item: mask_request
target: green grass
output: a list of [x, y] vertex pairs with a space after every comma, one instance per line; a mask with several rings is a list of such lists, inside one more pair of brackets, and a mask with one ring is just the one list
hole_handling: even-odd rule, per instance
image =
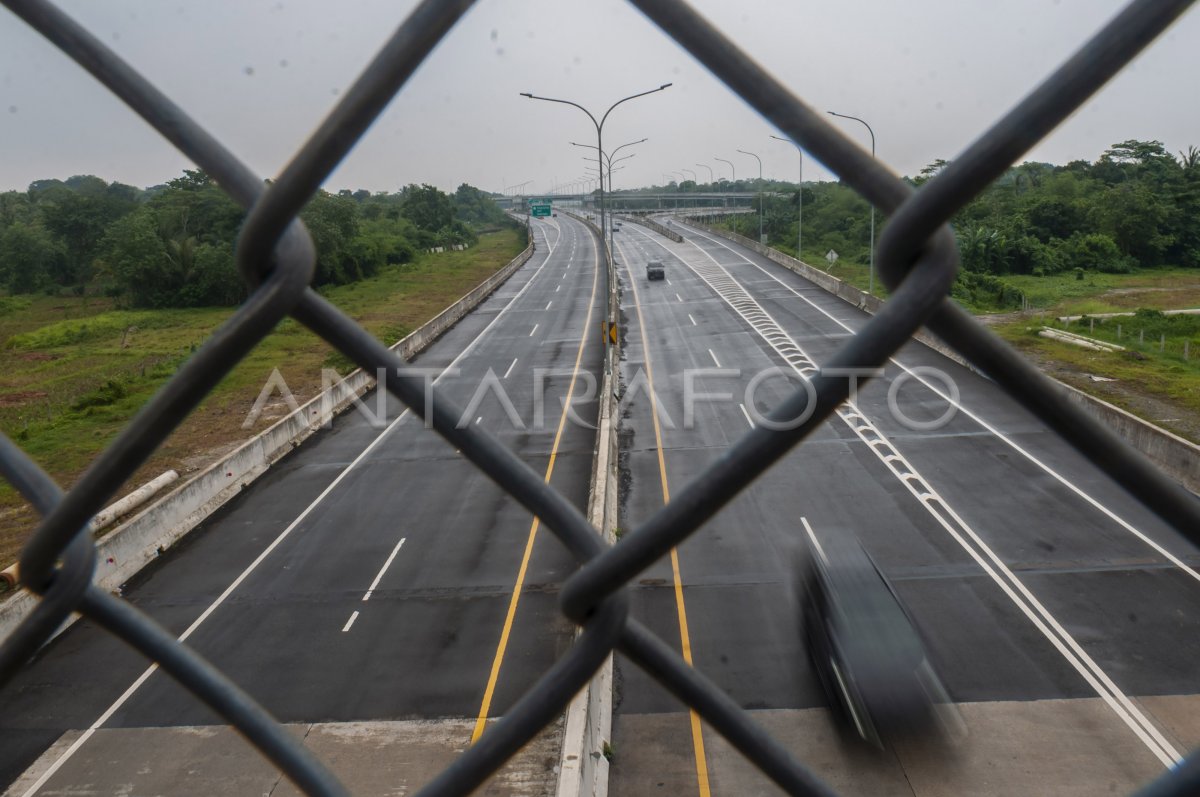
[[[831, 267], [822, 254], [817, 252], [806, 252], [803, 259], [804, 262], [841, 280], [867, 293], [871, 282], [871, 270], [869, 264], [850, 261], [846, 258], [839, 258]], [[890, 295], [877, 270], [874, 276], [874, 295], [884, 298]], [[794, 251], [787, 252], [794, 256]]]
[[[1040, 359], [1057, 363], [1077, 375], [1074, 386], [1158, 423], [1162, 418], [1146, 416], [1133, 395], [1170, 403], [1193, 418], [1200, 414], [1200, 316], [1164, 316], [1156, 310], [1200, 307], [1200, 270], [1176, 268], [1142, 269], [1129, 274], [1084, 273], [1082, 280], [1072, 273], [1041, 277], [1025, 276], [1004, 276], [1005, 282], [1023, 291], [1034, 313], [994, 327], [995, 331], [1021, 350]], [[1043, 324], [1124, 346], [1126, 351], [1110, 353], [1094, 351], [1036, 336]], [[1057, 317], [1135, 311], [1137, 315], [1059, 323]], [[1195, 423], [1174, 424], [1171, 431], [1196, 440]], [[1096, 383], [1086, 377], [1087, 373], [1115, 379], [1117, 383]]]
[[1139, 308], [1170, 309], [1200, 306], [1200, 270], [1177, 268], [1141, 269], [1129, 274], [1108, 274], [1085, 271], [1081, 280], [1073, 272], [1038, 277], [1027, 275], [1009, 275], [1001, 278], [1004, 282], [1022, 292], [1031, 308], [1053, 311], [1057, 315], [1066, 315], [1126, 311]]
[[[1156, 313], [1148, 318], [1124, 317], [1095, 322], [1094, 326], [1087, 320], [1065, 324], [1047, 320], [1019, 320], [992, 327], [998, 334], [1022, 351], [1060, 363], [1081, 375], [1094, 374], [1116, 380], [1122, 391], [1115, 393], [1104, 383], [1097, 384], [1088, 379], [1080, 379], [1075, 386], [1138, 414], [1138, 408], [1123, 399], [1122, 392], [1129, 391], [1171, 403], [1195, 417], [1200, 415], [1200, 332], [1200, 318], [1193, 316], [1164, 317]], [[1125, 351], [1109, 352], [1095, 351], [1037, 336], [1042, 326], [1051, 326], [1125, 346]], [[1147, 331], [1144, 343], [1139, 341], [1139, 332], [1145, 329], [1168, 330], [1173, 330], [1162, 339], [1159, 333]], [[1193, 439], [1197, 437], [1186, 428], [1174, 428], [1177, 434]], [[1188, 344], [1187, 357], [1184, 348], [1185, 340]], [[1154, 423], [1158, 418], [1146, 418]]]
[[[0, 429], [63, 485], [68, 487], [146, 402], [233, 312], [231, 308], [120, 311], [109, 299], [21, 296], [0, 298], [0, 371], [5, 374], [0, 399]], [[127, 486], [134, 486], [204, 450], [234, 444], [270, 425], [279, 416], [262, 417], [250, 431], [240, 427], [269, 374], [277, 367], [300, 403], [320, 391], [322, 367], [352, 371], [350, 362], [294, 320], [286, 319], [230, 372]], [[386, 343], [393, 343], [441, 311], [511, 259], [524, 247], [519, 231], [507, 230], [483, 235], [478, 245], [464, 251], [420, 256], [415, 263], [390, 267], [366, 281], [321, 290], [324, 296]], [[15, 558], [17, 547], [33, 520], [16, 491], [0, 479], [0, 566]]]

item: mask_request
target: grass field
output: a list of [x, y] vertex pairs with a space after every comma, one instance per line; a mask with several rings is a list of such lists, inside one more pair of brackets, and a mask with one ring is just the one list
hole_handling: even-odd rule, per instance
[[[148, 399], [232, 312], [229, 308], [147, 311], [120, 310], [108, 299], [17, 296], [0, 298], [0, 368], [4, 385], [0, 397], [0, 428], [64, 487], [69, 487]], [[184, 477], [271, 424], [287, 409], [281, 402], [266, 411], [251, 430], [240, 428], [267, 378], [276, 367], [300, 403], [320, 391], [322, 367], [350, 371], [348, 361], [294, 320], [282, 321], [215, 389], [124, 488], [124, 492], [173, 467]], [[421, 255], [415, 263], [390, 267], [371, 279], [322, 291], [325, 296], [374, 334], [390, 344], [428, 320], [517, 255], [524, 245], [519, 232], [507, 230], [483, 235], [478, 245], [464, 251]], [[15, 490], [0, 479], [0, 568], [13, 561], [36, 518]]]
[[[1072, 384], [1196, 442], [1200, 442], [1200, 316], [1185, 315], [1165, 316], [1153, 310], [1200, 308], [1200, 270], [1158, 269], [1126, 274], [1086, 274], [1082, 281], [1069, 274], [1050, 277], [1005, 277], [1006, 281], [1024, 291], [1031, 306], [1039, 309], [1011, 315], [1003, 322], [993, 326], [996, 332], [1030, 356], [1061, 371], [1057, 375]], [[1037, 336], [1043, 326], [1055, 327], [1123, 346], [1125, 351], [1099, 352]], [[1133, 316], [1058, 322], [1058, 317], [1113, 312], [1136, 312]]]
[[1003, 281], [1024, 294], [1030, 308], [1047, 310], [1056, 315], [1072, 315], [1107, 312], [1131, 311], [1139, 308], [1166, 309], [1200, 307], [1200, 269], [1164, 268], [1140, 270], [1130, 274], [1108, 274], [1085, 271], [1083, 280], [1070, 273], [1039, 277], [1024, 275], [1002, 276]]

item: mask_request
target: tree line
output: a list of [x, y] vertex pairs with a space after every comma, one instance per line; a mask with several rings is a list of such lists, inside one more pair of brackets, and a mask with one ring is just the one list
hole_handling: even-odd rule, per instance
[[[1159, 141], [1128, 140], [1111, 146], [1094, 162], [1078, 160], [1060, 166], [1031, 161], [1012, 168], [964, 206], [952, 219], [962, 265], [955, 291], [965, 296], [975, 290], [1002, 291], [1004, 274], [1051, 275], [1069, 271], [1081, 278], [1086, 271], [1117, 273], [1160, 266], [1200, 267], [1200, 151], [1193, 146], [1173, 157]], [[803, 260], [819, 263], [829, 249], [862, 264], [870, 258], [870, 206], [854, 190], [838, 182], [803, 184], [754, 180], [704, 185], [686, 181], [666, 187], [683, 193], [726, 190], [763, 191], [764, 231], [772, 247], [795, 254], [797, 245], [798, 203], [803, 198]], [[755, 213], [729, 217], [724, 223], [747, 237], [758, 238], [758, 200], [754, 202]], [[907, 181], [917, 188], [947, 166], [947, 161], [937, 160]], [[876, 230], [887, 220], [880, 214]], [[1020, 302], [1015, 292], [1005, 299]]]
[[[131, 307], [182, 307], [238, 304], [247, 291], [234, 263], [234, 245], [246, 213], [205, 172], [186, 170], [182, 176], [146, 190], [89, 175], [34, 181], [26, 191], [0, 192], [0, 286], [11, 294], [48, 293], [105, 294]], [[386, 265], [410, 263], [417, 252], [430, 248], [473, 244], [481, 232], [513, 223], [487, 193], [464, 183], [451, 195], [429, 185], [410, 185], [395, 193], [342, 190], [335, 194], [319, 191], [300, 213], [318, 252], [314, 285], [343, 284], [370, 276]]]

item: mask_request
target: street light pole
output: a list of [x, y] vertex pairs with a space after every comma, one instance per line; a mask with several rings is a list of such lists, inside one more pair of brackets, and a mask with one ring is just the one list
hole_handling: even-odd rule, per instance
[[771, 138], [793, 144], [797, 149], [799, 156], [798, 210], [798, 230], [797, 259], [802, 261], [802, 206], [803, 174], [803, 152], [799, 145], [789, 140], [774, 135], [770, 135]]
[[[644, 138], [639, 140], [626, 143], [619, 146], [610, 153], [605, 153], [601, 150], [601, 155], [608, 164], [607, 172], [609, 180], [609, 188], [611, 194], [613, 190], [611, 181], [612, 165], [617, 162], [626, 158], [613, 159], [617, 152], [626, 147], [642, 143], [648, 140], [648, 138]], [[598, 149], [595, 146], [573, 142], [569, 142], [574, 146], [592, 149]], [[625, 157], [633, 157], [631, 155]]]
[[730, 166], [731, 170], [731, 182], [736, 183], [736, 173], [733, 162], [724, 159], [719, 157], [714, 156], [714, 159], [725, 163]]
[[664, 90], [673, 84], [665, 83], [656, 88], [626, 97], [612, 104], [598, 122], [593, 114], [581, 105], [572, 101], [538, 96], [525, 92], [519, 94], [527, 98], [570, 105], [584, 112], [593, 123], [597, 133], [597, 160], [601, 176], [598, 200], [601, 225], [602, 241], [609, 235], [604, 212], [602, 128], [609, 115], [618, 105], [633, 99]]
[[761, 158], [754, 153], [738, 149], [737, 152], [755, 157], [759, 165], [759, 195], [760, 217], [760, 226], [759, 243], [763, 244], [763, 211], [762, 172], [762, 165]]
[[[875, 237], [874, 232], [875, 210], [873, 202], [871, 205], [870, 257], [869, 274], [869, 289], [868, 293], [873, 295], [874, 277], [874, 253]], [[849, 119], [860, 122], [868, 129], [871, 141], [871, 150], [872, 158], [875, 159], [875, 136], [873, 131], [869, 124], [863, 119], [856, 117], [838, 113], [831, 111], [826, 112], [836, 117]]]

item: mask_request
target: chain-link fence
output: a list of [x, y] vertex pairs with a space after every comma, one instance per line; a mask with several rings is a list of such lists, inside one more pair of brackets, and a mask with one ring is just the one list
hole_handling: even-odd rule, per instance
[[[579, 512], [518, 457], [477, 426], [457, 427], [459, 410], [439, 395], [426, 407], [424, 378], [309, 287], [315, 261], [313, 242], [296, 216], [320, 185], [446, 33], [472, 5], [471, 0], [422, 0], [279, 177], [269, 186], [147, 80], [61, 11], [41, 0], [4, 0], [5, 5], [85, 68], [249, 210], [237, 247], [239, 270], [253, 287], [250, 297], [142, 410], [68, 493], [58, 488], [19, 447], [0, 435], [0, 470], [43, 517], [21, 556], [21, 582], [41, 598], [35, 609], [0, 648], [0, 687], [7, 683], [72, 612], [80, 613], [142, 652], [235, 727], [297, 785], [311, 795], [346, 793], [330, 772], [238, 687], [148, 617], [94, 584], [95, 550], [87, 522], [218, 382], [286, 315], [296, 318], [365, 369], [387, 374], [384, 385], [469, 459], [555, 533], [581, 564], [561, 592], [561, 611], [583, 629], [569, 651], [481, 739], [421, 790], [422, 795], [465, 794], [481, 784], [560, 713], [615, 648], [654, 677], [787, 792], [800, 795], [833, 795], [832, 791], [680, 655], [628, 614], [627, 583], [689, 535], [814, 429], [848, 396], [849, 380], [815, 375], [815, 411], [809, 411], [810, 392], [801, 390], [773, 411], [772, 420], [809, 419], [788, 432], [754, 428], [656, 514], [610, 549]], [[827, 363], [828, 370], [879, 367], [924, 323], [1187, 538], [1200, 543], [1200, 510], [1193, 496], [1172, 483], [1101, 425], [1081, 414], [1046, 377], [945, 298], [958, 266], [949, 218], [1078, 107], [1187, 9], [1191, 0], [1135, 0], [1068, 61], [917, 192], [842, 135], [680, 0], [630, 1], [768, 120], [891, 218], [879, 241], [877, 263], [893, 294], [882, 310]], [[1191, 756], [1141, 792], [1144, 796], [1200, 793], [1200, 757]]]

